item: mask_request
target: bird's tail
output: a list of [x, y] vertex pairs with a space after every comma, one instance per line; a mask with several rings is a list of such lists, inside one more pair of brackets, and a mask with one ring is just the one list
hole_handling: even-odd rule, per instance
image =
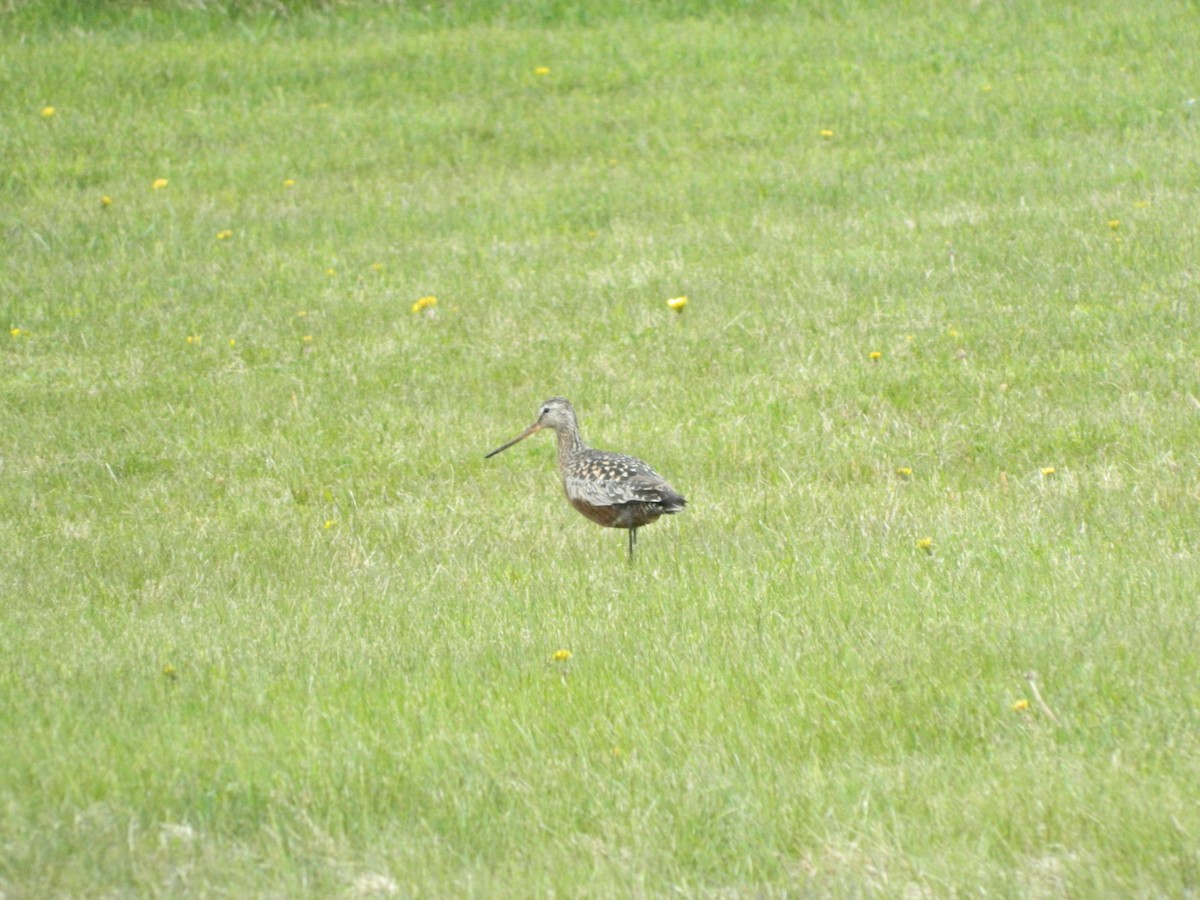
[[686, 499], [681, 495], [671, 492], [663, 492], [661, 503], [663, 512], [667, 514], [672, 514], [680, 512], [686, 507], [687, 503]]

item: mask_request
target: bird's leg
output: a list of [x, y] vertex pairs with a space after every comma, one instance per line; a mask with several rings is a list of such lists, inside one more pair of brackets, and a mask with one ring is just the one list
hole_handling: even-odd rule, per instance
[[637, 527], [629, 529], [629, 558], [632, 562], [634, 558], [634, 554], [636, 543], [636, 535]]

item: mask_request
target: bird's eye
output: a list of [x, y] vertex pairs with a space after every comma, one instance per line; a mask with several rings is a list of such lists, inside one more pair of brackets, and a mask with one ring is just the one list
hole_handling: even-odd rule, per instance
[[544, 415], [548, 414], [550, 410], [550, 406], [544, 406], [541, 410], [540, 415]]

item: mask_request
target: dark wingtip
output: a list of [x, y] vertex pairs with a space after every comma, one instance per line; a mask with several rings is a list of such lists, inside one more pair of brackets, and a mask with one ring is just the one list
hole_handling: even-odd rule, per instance
[[664, 512], [671, 514], [681, 511], [687, 506], [687, 501], [682, 495], [674, 495], [664, 499], [663, 504]]

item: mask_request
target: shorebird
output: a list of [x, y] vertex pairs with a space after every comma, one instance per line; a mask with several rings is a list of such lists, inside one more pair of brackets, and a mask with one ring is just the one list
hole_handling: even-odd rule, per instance
[[645, 462], [632, 456], [593, 449], [582, 443], [575, 410], [565, 397], [553, 397], [543, 404], [534, 423], [514, 438], [486, 455], [490, 458], [539, 431], [550, 427], [556, 434], [559, 471], [567, 499], [576, 510], [600, 526], [629, 529], [629, 558], [633, 560], [637, 528], [655, 521], [662, 515], [678, 513], [686, 506], [686, 500]]

